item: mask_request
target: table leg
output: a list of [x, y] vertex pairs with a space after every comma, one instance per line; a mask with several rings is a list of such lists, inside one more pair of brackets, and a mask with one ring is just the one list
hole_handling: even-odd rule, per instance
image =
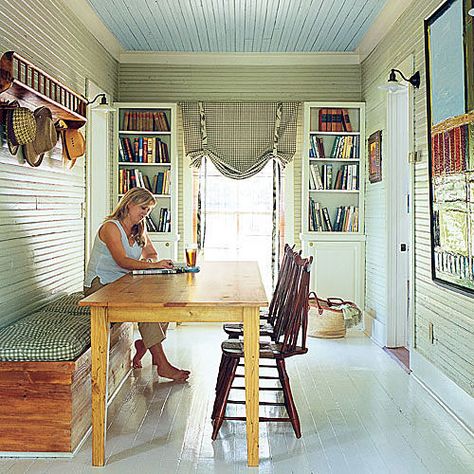
[[92, 382], [92, 462], [93, 466], [103, 466], [105, 459], [105, 447], [106, 413], [108, 361], [109, 345], [109, 333], [110, 325], [107, 320], [107, 309], [103, 307], [91, 307], [91, 342], [92, 372], [91, 376]]
[[244, 353], [245, 375], [246, 409], [247, 454], [248, 458], [248, 466], [258, 466], [259, 462], [259, 308], [243, 308], [244, 337]]

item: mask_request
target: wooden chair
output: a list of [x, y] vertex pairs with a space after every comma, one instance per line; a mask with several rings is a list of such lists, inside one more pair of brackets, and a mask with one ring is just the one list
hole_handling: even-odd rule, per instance
[[[281, 313], [278, 325], [274, 331], [272, 342], [260, 342], [259, 359], [275, 359], [278, 376], [260, 376], [260, 379], [279, 380], [280, 387], [260, 387], [260, 390], [283, 392], [283, 402], [275, 401], [261, 401], [260, 406], [275, 406], [286, 407], [287, 417], [259, 417], [259, 421], [291, 422], [297, 439], [301, 437], [300, 423], [296, 407], [291, 390], [285, 362], [286, 358], [306, 353], [306, 336], [308, 312], [308, 300], [311, 259], [303, 259], [297, 254], [293, 254], [294, 270], [290, 279], [286, 283], [285, 297], [281, 303], [280, 309]], [[244, 401], [228, 399], [232, 389], [245, 389], [245, 387], [232, 385], [236, 377], [244, 380], [242, 375], [236, 374], [237, 369], [244, 357], [243, 342], [238, 339], [228, 339], [222, 343], [222, 356], [216, 386], [216, 394], [212, 414], [213, 426], [212, 439], [215, 440], [224, 420], [245, 420], [245, 417], [233, 416], [226, 416], [226, 410], [227, 404], [244, 404]], [[260, 365], [260, 367], [276, 367], [271, 365]]]
[[[291, 247], [287, 244], [285, 244], [284, 251], [276, 286], [268, 309], [261, 312], [260, 336], [267, 336], [271, 338], [273, 337], [274, 326], [276, 321], [277, 321], [282, 302], [285, 296], [284, 291], [287, 285], [287, 281], [291, 276], [292, 267], [294, 260], [294, 246]], [[230, 339], [237, 339], [243, 336], [243, 323], [227, 323], [222, 326], [224, 330]]]

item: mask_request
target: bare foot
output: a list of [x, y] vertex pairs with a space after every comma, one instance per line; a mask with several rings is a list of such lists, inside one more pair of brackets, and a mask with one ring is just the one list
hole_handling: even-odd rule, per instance
[[184, 370], [179, 369], [170, 365], [164, 366], [157, 366], [157, 372], [159, 376], [171, 379], [177, 381], [186, 381], [190, 375], [190, 371]]
[[146, 353], [147, 349], [144, 344], [142, 339], [140, 339], [135, 341], [134, 346], [135, 344], [136, 353], [133, 359], [132, 364], [133, 362], [133, 368], [142, 368], [141, 360], [142, 358]]

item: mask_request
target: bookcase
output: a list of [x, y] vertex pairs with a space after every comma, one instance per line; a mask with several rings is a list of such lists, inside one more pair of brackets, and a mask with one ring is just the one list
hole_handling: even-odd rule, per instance
[[114, 103], [117, 110], [115, 121], [115, 148], [114, 199], [115, 203], [129, 189], [136, 186], [144, 187], [150, 190], [157, 200], [157, 204], [146, 221], [147, 229], [149, 236], [156, 248], [160, 259], [169, 258], [176, 260], [177, 256], [177, 244], [179, 240], [177, 216], [177, 180], [178, 174], [176, 152], [176, 104], [145, 103]]
[[362, 306], [364, 297], [365, 253], [364, 214], [365, 165], [365, 104], [358, 102], [307, 102], [304, 107], [304, 141], [302, 161], [302, 231], [300, 235], [304, 254], [313, 256], [313, 269], [311, 279], [311, 287], [320, 297], [338, 297], [351, 300]]

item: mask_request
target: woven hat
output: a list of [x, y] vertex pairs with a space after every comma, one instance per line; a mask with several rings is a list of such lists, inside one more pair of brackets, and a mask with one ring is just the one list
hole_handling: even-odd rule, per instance
[[58, 140], [58, 136], [52, 117], [51, 111], [46, 107], [41, 107], [36, 109], [33, 114], [36, 122], [37, 130], [34, 141], [23, 145], [22, 149], [24, 158], [31, 166], [36, 167], [40, 165], [44, 157], [44, 154], [55, 146]]
[[62, 142], [63, 146], [63, 162], [71, 161], [71, 169], [75, 164], [76, 160], [85, 153], [86, 145], [85, 139], [82, 133], [78, 129], [72, 128], [61, 129]]
[[16, 107], [7, 111], [6, 118], [6, 124], [7, 140], [9, 144], [9, 148], [13, 155], [15, 154], [19, 145], [23, 145], [31, 142], [35, 139], [36, 133], [36, 121], [32, 112], [28, 108], [22, 107]]
[[0, 93], [8, 89], [11, 85], [13, 81], [13, 51], [8, 51], [3, 54], [0, 60]]

